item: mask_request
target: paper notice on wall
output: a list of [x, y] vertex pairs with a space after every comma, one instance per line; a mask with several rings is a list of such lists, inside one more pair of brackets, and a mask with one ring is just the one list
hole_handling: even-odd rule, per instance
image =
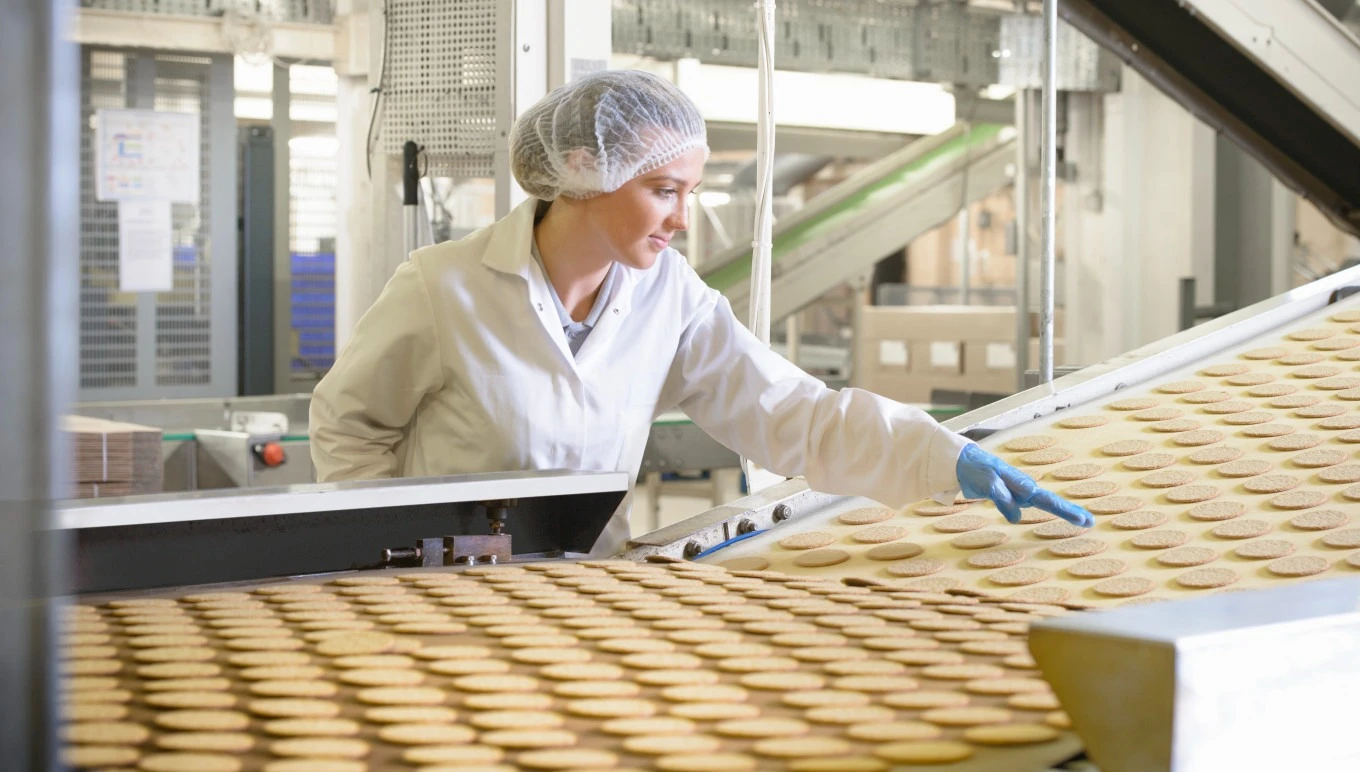
[[200, 116], [196, 114], [139, 110], [106, 109], [97, 111], [95, 159], [96, 165], [96, 198], [102, 201], [162, 201], [196, 203], [200, 200]]
[[129, 292], [150, 291], [167, 291], [173, 288], [173, 239], [171, 215], [171, 204], [167, 201], [123, 201], [118, 204], [119, 241], [119, 285], [121, 290]]

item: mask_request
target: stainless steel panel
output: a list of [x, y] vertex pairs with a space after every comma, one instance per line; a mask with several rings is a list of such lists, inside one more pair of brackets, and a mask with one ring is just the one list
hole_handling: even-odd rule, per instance
[[1360, 684], [1360, 580], [1355, 578], [1235, 593], [1052, 618], [1031, 625], [1030, 649], [1102, 772], [1217, 772], [1223, 770], [1360, 768], [1360, 750], [1353, 742], [1353, 712], [1344, 707], [1352, 702]]

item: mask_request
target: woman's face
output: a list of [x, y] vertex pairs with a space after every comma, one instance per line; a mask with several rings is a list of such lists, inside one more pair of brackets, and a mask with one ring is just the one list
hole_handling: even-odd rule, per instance
[[700, 182], [706, 156], [704, 148], [694, 148], [663, 167], [631, 179], [613, 192], [583, 201], [591, 222], [614, 253], [614, 259], [627, 266], [643, 270], [650, 269], [676, 232], [686, 230], [688, 226], [687, 197]]

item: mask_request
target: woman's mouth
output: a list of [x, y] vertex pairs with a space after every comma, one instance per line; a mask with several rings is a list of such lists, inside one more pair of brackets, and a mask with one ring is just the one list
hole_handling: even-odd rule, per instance
[[670, 239], [666, 239], [653, 235], [648, 237], [651, 244], [659, 250], [665, 249], [668, 245]]

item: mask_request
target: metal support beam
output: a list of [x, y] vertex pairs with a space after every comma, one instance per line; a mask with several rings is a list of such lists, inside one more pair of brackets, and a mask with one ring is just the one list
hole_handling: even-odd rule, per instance
[[286, 64], [276, 63], [273, 69], [272, 113], [271, 126], [273, 132], [274, 160], [274, 216], [273, 309], [274, 331], [273, 349], [274, 393], [285, 394], [292, 390], [291, 276], [291, 167], [289, 143], [292, 135], [290, 67]]
[[0, 479], [0, 717], [0, 756], [7, 770], [58, 769], [56, 669], [58, 598], [63, 592], [66, 560], [63, 539], [48, 538], [52, 503], [68, 486], [62, 470], [69, 468], [58, 430], [58, 416], [67, 409], [75, 390], [77, 368], [78, 229], [71, 226], [79, 216], [79, 96], [78, 49], [63, 37], [71, 9], [69, 0], [0, 0], [0, 50], [5, 51], [5, 66], [0, 69], [0, 92], [11, 96], [16, 106], [0, 113], [0, 178], [10, 182], [0, 190], [0, 348], [6, 370], [0, 385]]
[[1030, 236], [1032, 215], [1030, 150], [1034, 135], [1032, 130], [1033, 110], [1033, 90], [1020, 90], [1015, 94], [1016, 168], [1014, 180], [1016, 248], [1016, 331], [1015, 351], [1017, 392], [1027, 388], [1025, 374], [1029, 368], [1030, 330], [1030, 293], [1029, 270], [1032, 253]]
[[1053, 381], [1055, 264], [1056, 258], [1056, 140], [1057, 118], [1057, 0], [1045, 0], [1043, 31], [1044, 49], [1041, 130], [1041, 162], [1040, 195], [1041, 235], [1039, 346], [1039, 371], [1042, 384]]

